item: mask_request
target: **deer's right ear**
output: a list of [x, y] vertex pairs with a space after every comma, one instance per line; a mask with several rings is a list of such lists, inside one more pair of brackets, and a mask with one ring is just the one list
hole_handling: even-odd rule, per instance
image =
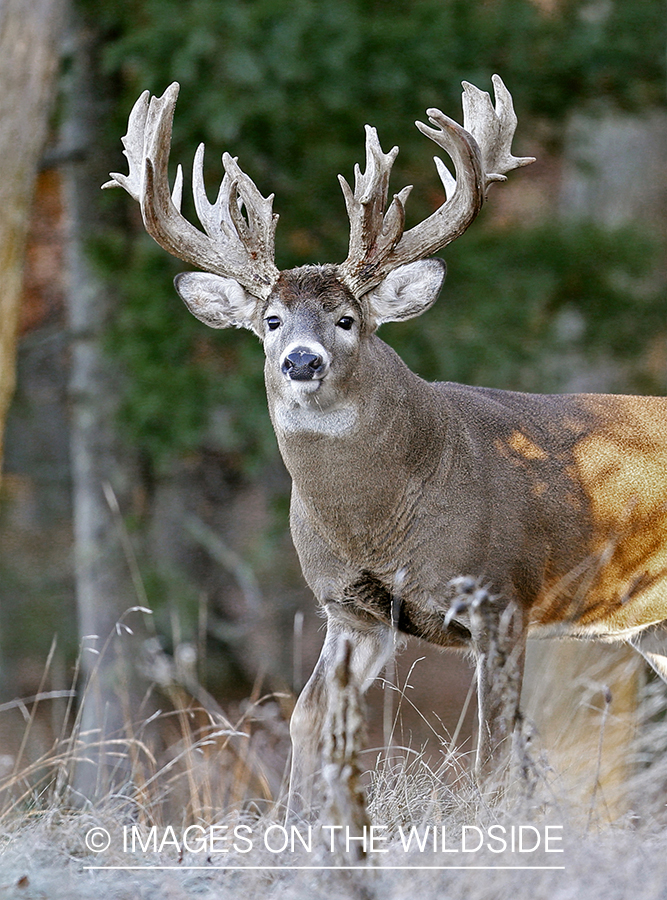
[[242, 327], [257, 332], [254, 319], [257, 308], [257, 299], [251, 295], [234, 279], [209, 273], [188, 272], [177, 275], [174, 281], [175, 287], [179, 295], [193, 315], [211, 328]]

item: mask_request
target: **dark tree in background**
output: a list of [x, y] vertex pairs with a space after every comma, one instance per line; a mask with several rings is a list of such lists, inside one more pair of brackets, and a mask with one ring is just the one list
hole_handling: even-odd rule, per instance
[[18, 325], [25, 244], [38, 165], [47, 136], [49, 116], [58, 69], [65, 5], [65, 0], [5, 0], [0, 6], [0, 156], [3, 165], [0, 180], [0, 271], [2, 275], [2, 290], [0, 294], [0, 468], [2, 463], [4, 421], [14, 388], [15, 343]]

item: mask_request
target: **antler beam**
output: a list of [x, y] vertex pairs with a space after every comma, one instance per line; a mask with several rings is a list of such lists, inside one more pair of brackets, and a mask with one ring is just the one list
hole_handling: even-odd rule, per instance
[[511, 144], [517, 122], [510, 94], [499, 76], [493, 75], [496, 103], [494, 108], [488, 94], [465, 82], [463, 97], [464, 124], [463, 128], [436, 108], [426, 110], [433, 128], [417, 121], [418, 129], [448, 153], [452, 160], [456, 174], [454, 179], [440, 158], [434, 157], [447, 199], [433, 214], [413, 228], [404, 233], [404, 206], [412, 186], [407, 187], [394, 197], [386, 214], [389, 174], [399, 149], [395, 147], [388, 155], [382, 152], [375, 129], [366, 128], [366, 170], [363, 174], [355, 166], [355, 191], [351, 190], [345, 179], [339, 176], [350, 220], [349, 256], [339, 268], [340, 276], [356, 296], [361, 296], [382, 281], [390, 271], [399, 266], [432, 255], [464, 232], [481, 209], [491, 182], [505, 180], [507, 171], [534, 162], [533, 158], [518, 158], [511, 155]]
[[272, 213], [273, 194], [265, 199], [250, 178], [240, 168], [236, 160], [228, 154], [222, 155], [225, 174], [215, 203], [211, 205], [206, 194], [203, 177], [204, 146], [200, 145], [195, 156], [193, 175], [194, 202], [204, 233], [194, 226], [181, 214], [182, 170], [179, 165], [173, 192], [169, 187], [168, 168], [173, 116], [180, 85], [173, 83], [160, 98], [150, 97], [148, 90], [142, 94], [130, 113], [127, 133], [122, 140], [129, 165], [129, 174], [111, 173], [111, 180], [102, 187], [123, 187], [140, 205], [145, 228], [159, 245], [178, 258], [207, 271], [236, 279], [254, 296], [264, 300], [268, 297], [280, 273], [274, 263], [275, 233], [278, 216]]

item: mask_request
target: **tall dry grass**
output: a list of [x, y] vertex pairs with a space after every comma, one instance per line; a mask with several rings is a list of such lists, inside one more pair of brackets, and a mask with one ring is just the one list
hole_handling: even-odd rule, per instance
[[[360, 741], [363, 700], [346, 678], [344, 653], [338, 670], [339, 702], [331, 711], [324, 757], [323, 802], [318, 820], [285, 819], [289, 698], [256, 692], [234, 713], [198, 699], [171, 677], [168, 707], [136, 722], [129, 716], [122, 732], [99, 746], [94, 735], [81, 733], [81, 696], [50, 690], [48, 660], [38, 695], [0, 708], [0, 717], [22, 711], [25, 724], [18, 751], [0, 776], [0, 898], [78, 899], [83, 898], [238, 898], [240, 892], [276, 898], [413, 898], [416, 892], [438, 897], [603, 898], [667, 898], [667, 840], [665, 836], [667, 768], [667, 708], [664, 685], [650, 679], [642, 690], [637, 738], [622, 751], [630, 762], [625, 813], [609, 825], [601, 786], [587, 791], [585, 800], [571, 796], [526, 728], [502, 776], [491, 789], [480, 790], [451, 737], [434, 729], [430, 748], [404, 746], [400, 739], [401, 706], [409, 701], [405, 687], [387, 686], [396, 698], [391, 746], [361, 750]], [[36, 752], [31, 738], [41, 714], [53, 703], [62, 706], [62, 725], [49, 746]], [[77, 768], [94, 758], [101, 784], [109, 784], [93, 803], [77, 791]], [[542, 839], [537, 849], [511, 852], [511, 830]], [[550, 845], [564, 852], [544, 852], [545, 828], [562, 839]], [[506, 835], [506, 850], [489, 835]], [[174, 661], [159, 659], [165, 672]], [[472, 850], [480, 834], [484, 840], [479, 850]], [[94, 842], [107, 835], [108, 848]], [[463, 830], [470, 838], [464, 851]]]

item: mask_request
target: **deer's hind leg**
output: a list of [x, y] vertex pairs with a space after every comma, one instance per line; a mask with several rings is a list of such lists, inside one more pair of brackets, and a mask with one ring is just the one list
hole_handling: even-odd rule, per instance
[[520, 701], [525, 659], [526, 631], [524, 612], [516, 602], [500, 603], [500, 599], [473, 579], [461, 578], [451, 583], [459, 592], [445, 618], [446, 625], [461, 616], [470, 633], [470, 645], [476, 661], [478, 712], [478, 732], [475, 771], [481, 785], [497, 782], [509, 762], [515, 732], [521, 723]]
[[507, 766], [514, 746], [514, 737], [521, 724], [520, 702], [525, 658], [525, 630], [520, 620], [519, 610], [512, 604], [497, 618], [489, 617], [494, 627], [482, 631], [473, 641], [476, 659], [478, 707], [478, 739], [475, 770], [481, 785], [499, 779]]

